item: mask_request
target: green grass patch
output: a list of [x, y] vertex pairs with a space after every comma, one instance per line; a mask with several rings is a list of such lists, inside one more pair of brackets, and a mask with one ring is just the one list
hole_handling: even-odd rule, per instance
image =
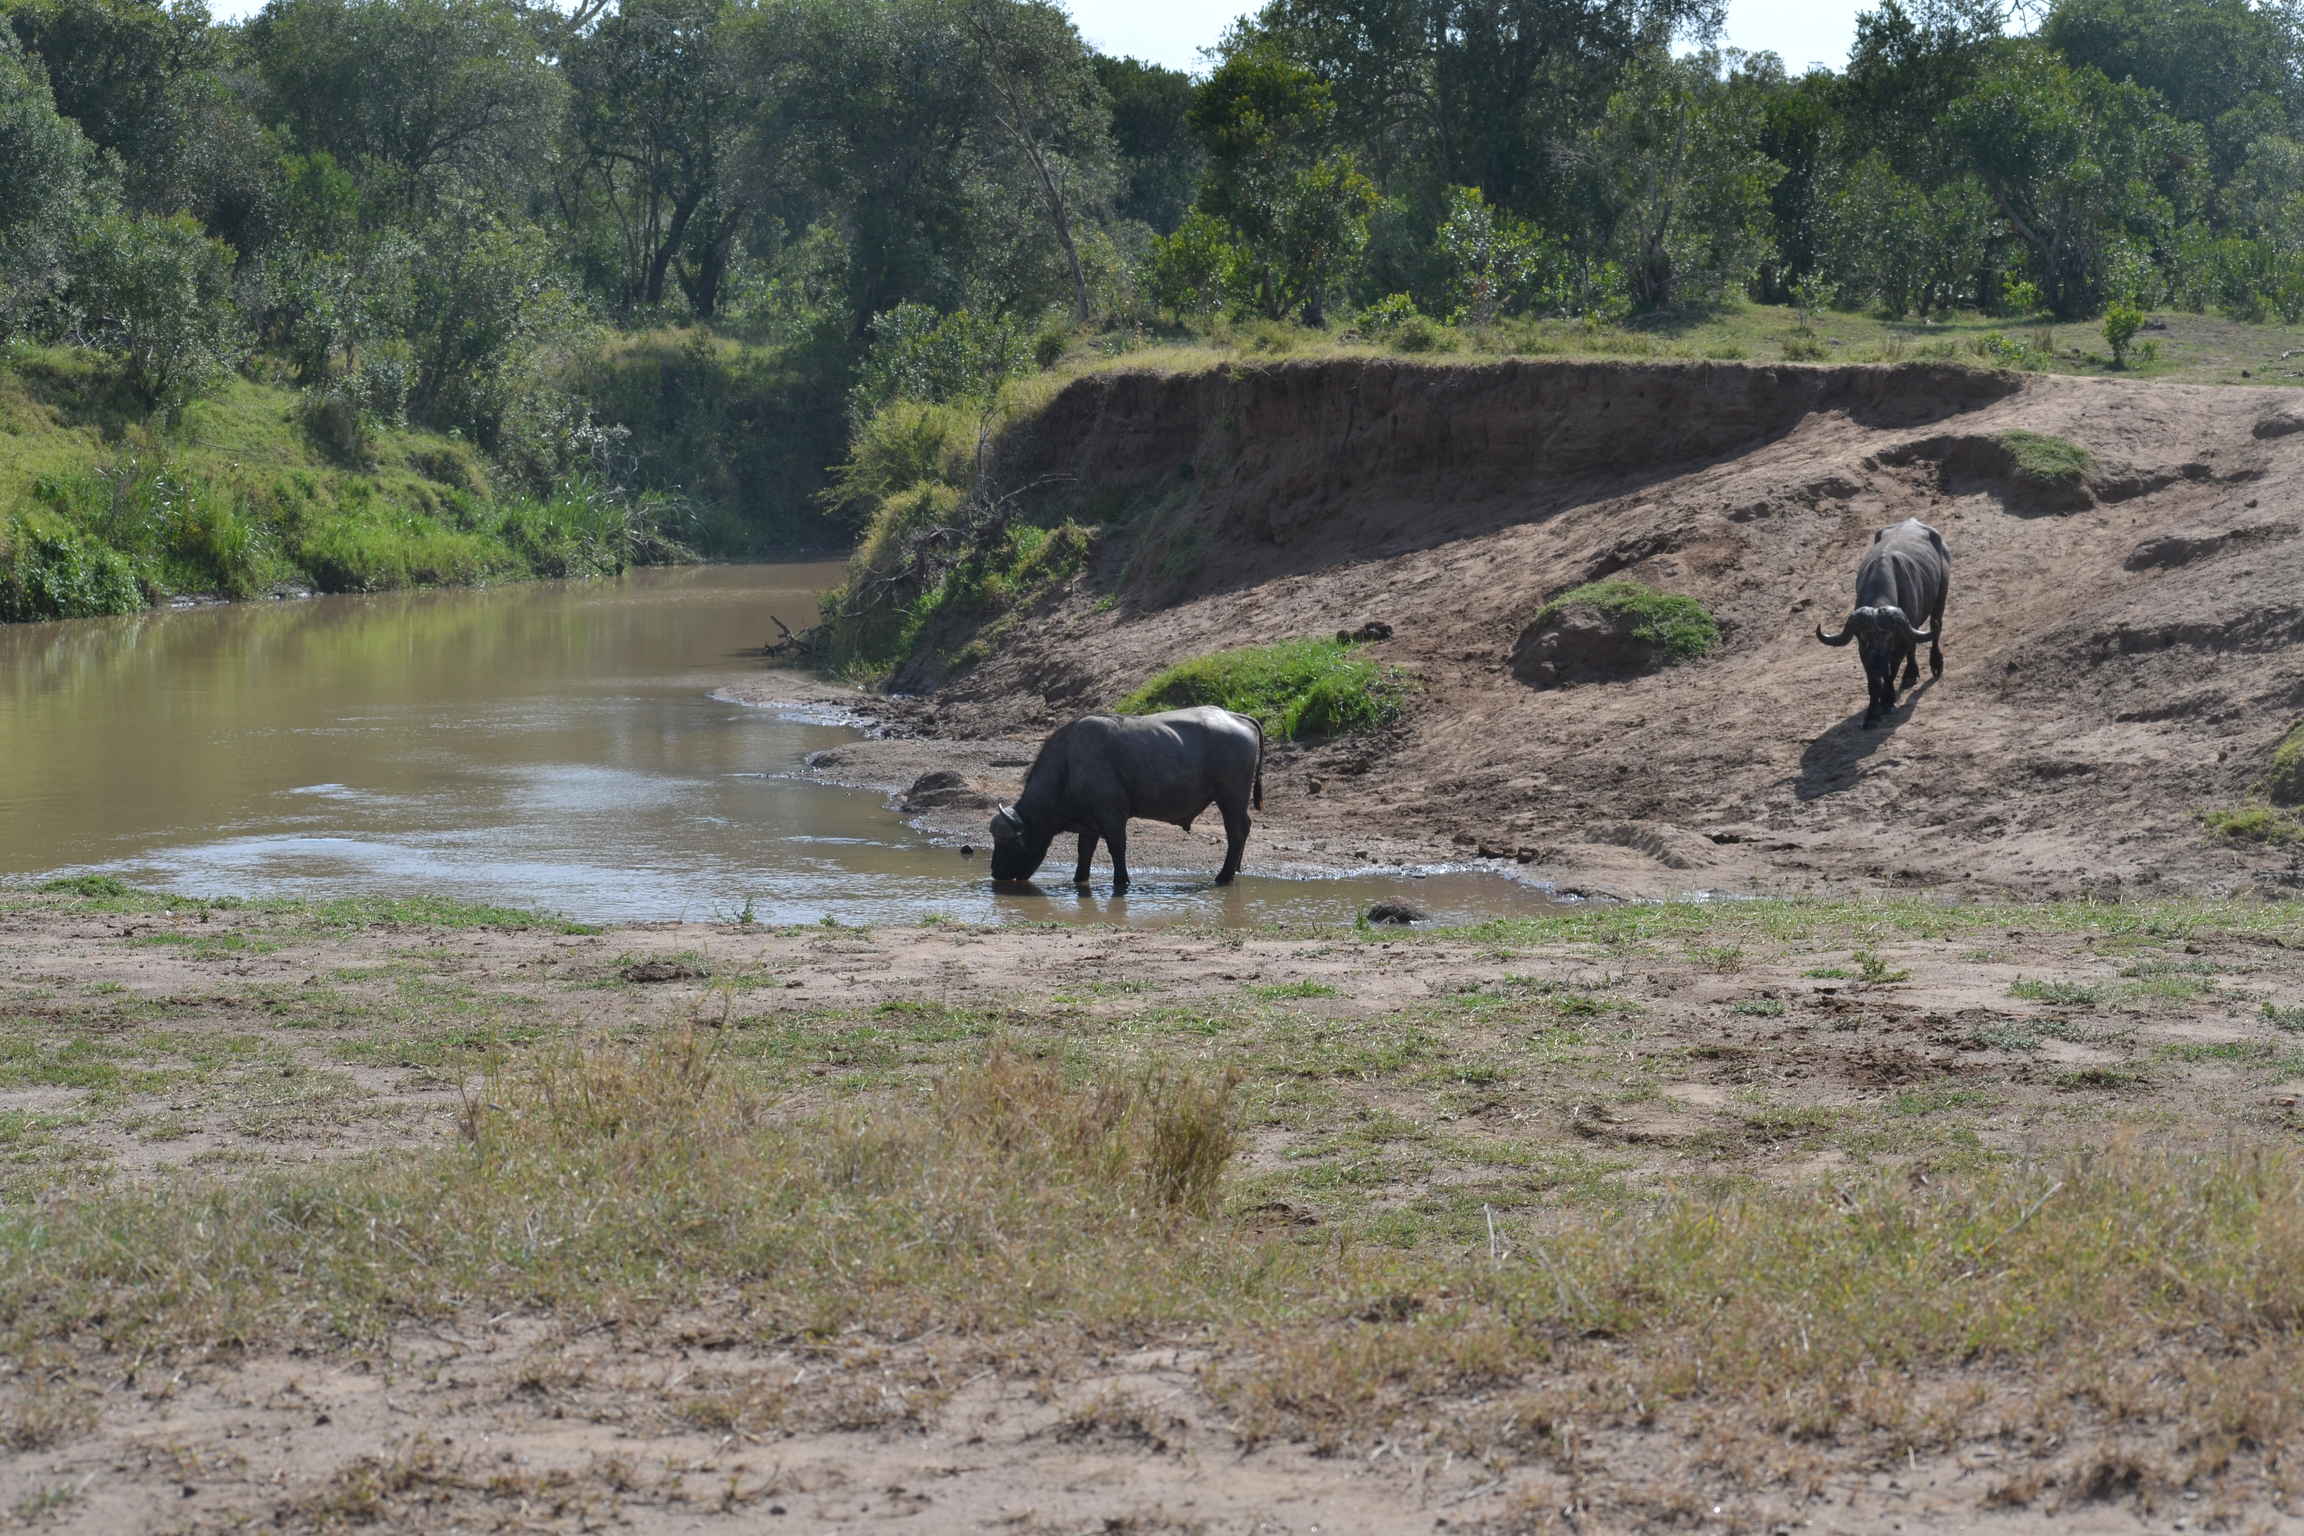
[[2020, 979], [2009, 986], [2010, 995], [2022, 999], [2047, 1003], [2054, 1005], [2092, 1007], [2101, 1006], [2110, 1000], [2112, 990], [2103, 984], [2055, 980]]
[[1253, 995], [1269, 1000], [1326, 998], [1338, 995], [1338, 990], [1335, 986], [1310, 980], [1300, 980], [1294, 982], [1266, 985], [1254, 985], [1247, 988]]
[[2053, 486], [2075, 487], [2083, 483], [2094, 466], [2092, 455], [2082, 447], [2059, 437], [2018, 429], [1997, 434], [1996, 440], [2008, 453], [2012, 470], [2018, 477]]
[[1353, 644], [1332, 638], [1309, 637], [1266, 645], [1237, 648], [1194, 658], [1159, 673], [1114, 706], [1121, 713], [1140, 714], [1201, 705], [1219, 706], [1258, 719], [1268, 736], [1279, 739], [1334, 736], [1382, 727], [1398, 716], [1402, 685], [1370, 662], [1356, 658]]
[[1667, 593], [1628, 579], [1611, 578], [1570, 589], [1548, 602], [1535, 616], [1534, 624], [1543, 625], [1570, 607], [1588, 607], [1630, 624], [1631, 633], [1657, 647], [1668, 665], [1700, 659], [1718, 645], [1721, 636], [1717, 621], [1693, 598]]
[[1990, 1107], [1995, 1101], [1989, 1094], [1974, 1090], [1947, 1088], [1908, 1091], [1897, 1095], [1889, 1101], [1888, 1112], [1892, 1115], [1906, 1117], [1922, 1117], [1954, 1112], [1965, 1109]]
[[2304, 840], [2304, 822], [2270, 806], [2250, 805], [2232, 809], [2202, 812], [2202, 821], [2212, 835], [2229, 843], [2288, 846]]

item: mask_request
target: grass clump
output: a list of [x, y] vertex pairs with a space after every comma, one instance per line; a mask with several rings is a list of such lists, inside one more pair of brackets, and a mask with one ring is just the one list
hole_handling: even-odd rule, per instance
[[2018, 428], [1998, 434], [1996, 440], [2008, 454], [2012, 473], [2017, 477], [2040, 485], [2067, 489], [2080, 486], [2094, 466], [2092, 455], [2085, 449], [2065, 439]]
[[1611, 578], [1570, 589], [1546, 603], [1533, 620], [1539, 626], [1557, 618], [1564, 608], [1587, 606], [1615, 619], [1629, 621], [1631, 634], [1654, 645], [1667, 665], [1696, 660], [1714, 650], [1721, 638], [1717, 622], [1698, 601], [1623, 578]]
[[1216, 705], [1257, 719], [1268, 736], [1280, 739], [1335, 736], [1380, 728], [1399, 716], [1401, 684], [1368, 661], [1356, 659], [1352, 643], [1334, 638], [1307, 637], [1268, 645], [1232, 649], [1194, 658], [1161, 672], [1114, 705], [1120, 713], [1139, 714], [1200, 705]]
[[2266, 1022], [2277, 1028], [2290, 1033], [2304, 1033], [2304, 1006], [2284, 1005], [2267, 1002], [2262, 1005], [2262, 1015]]
[[2292, 807], [2304, 803], [2304, 722], [2298, 722], [2275, 748], [2268, 773], [2261, 786], [2264, 794], [2275, 806]]
[[2010, 995], [2022, 999], [2062, 1006], [2100, 1006], [2108, 1000], [2108, 989], [2099, 984], [2057, 980], [2020, 979], [2010, 985]]
[[2231, 809], [2202, 812], [2202, 820], [2211, 835], [2229, 843], [2288, 846], [2304, 840], [2304, 826], [2295, 817], [2269, 806], [2251, 805]]

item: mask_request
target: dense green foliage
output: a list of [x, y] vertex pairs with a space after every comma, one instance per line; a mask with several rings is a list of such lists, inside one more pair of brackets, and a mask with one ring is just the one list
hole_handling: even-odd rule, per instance
[[[2243, 0], [2045, 0], [2022, 33], [2002, 0], [1884, 0], [1861, 16], [1847, 68], [1792, 75], [1775, 56], [1718, 52], [1715, 0], [1270, 0], [1228, 30], [1201, 78], [1090, 51], [1056, 0], [585, 0], [570, 14], [513, 0], [273, 0], [244, 25], [215, 25], [195, 0], [0, 0], [0, 343], [88, 348], [160, 448], [233, 379], [303, 391], [298, 418], [313, 450], [358, 472], [399, 432], [451, 435], [479, 456], [491, 497], [621, 502], [708, 551], [763, 551], [846, 542], [914, 487], [913, 535], [1005, 527], [1008, 486], [980, 483], [974, 448], [1008, 382], [1085, 345], [1132, 347], [1154, 328], [1207, 330], [1278, 351], [1297, 324], [1356, 333], [1399, 351], [1491, 350], [1544, 322], [1679, 324], [1747, 298], [1799, 307], [1798, 355], [1826, 355], [1811, 326], [1824, 310], [2009, 316], [1991, 360], [2026, 367], [2046, 355], [2013, 322], [2101, 319], [2116, 367], [2154, 366], [2143, 318], [2157, 308], [2304, 321], [2304, 25], [2290, 7]], [[946, 474], [889, 484], [865, 463], [890, 446], [874, 415], [950, 409]], [[74, 562], [22, 496], [0, 504], [15, 561]], [[405, 569], [479, 569], [452, 548], [457, 526]], [[946, 574], [912, 561], [905, 609]], [[303, 548], [361, 548], [351, 532]]]
[[1339, 639], [1309, 637], [1266, 645], [1231, 649], [1191, 659], [1161, 672], [1114, 705], [1119, 712], [1137, 714], [1202, 705], [1216, 705], [1257, 719], [1269, 737], [1287, 740], [1333, 736], [1382, 727], [1398, 715], [1400, 684], [1382, 674], [1375, 664], [1354, 656], [1354, 645]]
[[1541, 625], [1566, 608], [1582, 606], [1631, 620], [1633, 634], [1657, 646], [1669, 664], [1694, 660], [1708, 654], [1721, 640], [1718, 624], [1702, 605], [1692, 598], [1664, 592], [1627, 579], [1612, 578], [1573, 588], [1548, 602], [1537, 614], [1533, 623]]

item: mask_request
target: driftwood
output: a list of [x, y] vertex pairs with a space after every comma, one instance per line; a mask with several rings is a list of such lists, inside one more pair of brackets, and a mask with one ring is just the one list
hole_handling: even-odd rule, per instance
[[795, 632], [780, 617], [771, 613], [769, 617], [779, 632], [779, 638], [761, 647], [760, 653], [763, 657], [779, 659], [813, 661], [818, 657], [823, 643], [822, 626], [817, 625]]

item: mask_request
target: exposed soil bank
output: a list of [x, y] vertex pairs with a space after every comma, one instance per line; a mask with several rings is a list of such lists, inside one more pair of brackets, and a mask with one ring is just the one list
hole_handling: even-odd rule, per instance
[[[1604, 881], [1635, 892], [1900, 886], [2035, 893], [2277, 889], [2304, 876], [2293, 854], [2215, 845], [2197, 812], [2242, 800], [2304, 701], [2304, 574], [2293, 506], [2304, 487], [2304, 419], [2293, 391], [2024, 377], [1951, 368], [1509, 363], [1465, 366], [1346, 360], [1168, 376], [1124, 373], [1081, 379], [997, 444], [997, 481], [1040, 509], [1106, 527], [1093, 569], [990, 637], [990, 660], [955, 678], [941, 669], [969, 636], [933, 634], [896, 685], [927, 690], [936, 735], [1029, 740], [1186, 655], [1385, 620], [1395, 635], [1367, 652], [1420, 681], [1406, 720], [1383, 737], [1279, 755], [1267, 780], [1267, 825], [1305, 843], [1356, 848], [1375, 836], [1424, 853], [1488, 849], [1547, 879]], [[1863, 683], [1854, 653], [1817, 646], [1810, 626], [1840, 619], [1872, 532], [1910, 515], [1939, 527], [1953, 554], [1944, 679], [1921, 686], [1886, 727], [1861, 730]], [[1511, 676], [1509, 655], [1536, 608], [1568, 587], [1617, 573], [1700, 599], [1727, 635], [1710, 660], [1616, 683], [1537, 689]], [[2056, 437], [2088, 455], [2075, 476], [2033, 474], [2009, 433]]]

